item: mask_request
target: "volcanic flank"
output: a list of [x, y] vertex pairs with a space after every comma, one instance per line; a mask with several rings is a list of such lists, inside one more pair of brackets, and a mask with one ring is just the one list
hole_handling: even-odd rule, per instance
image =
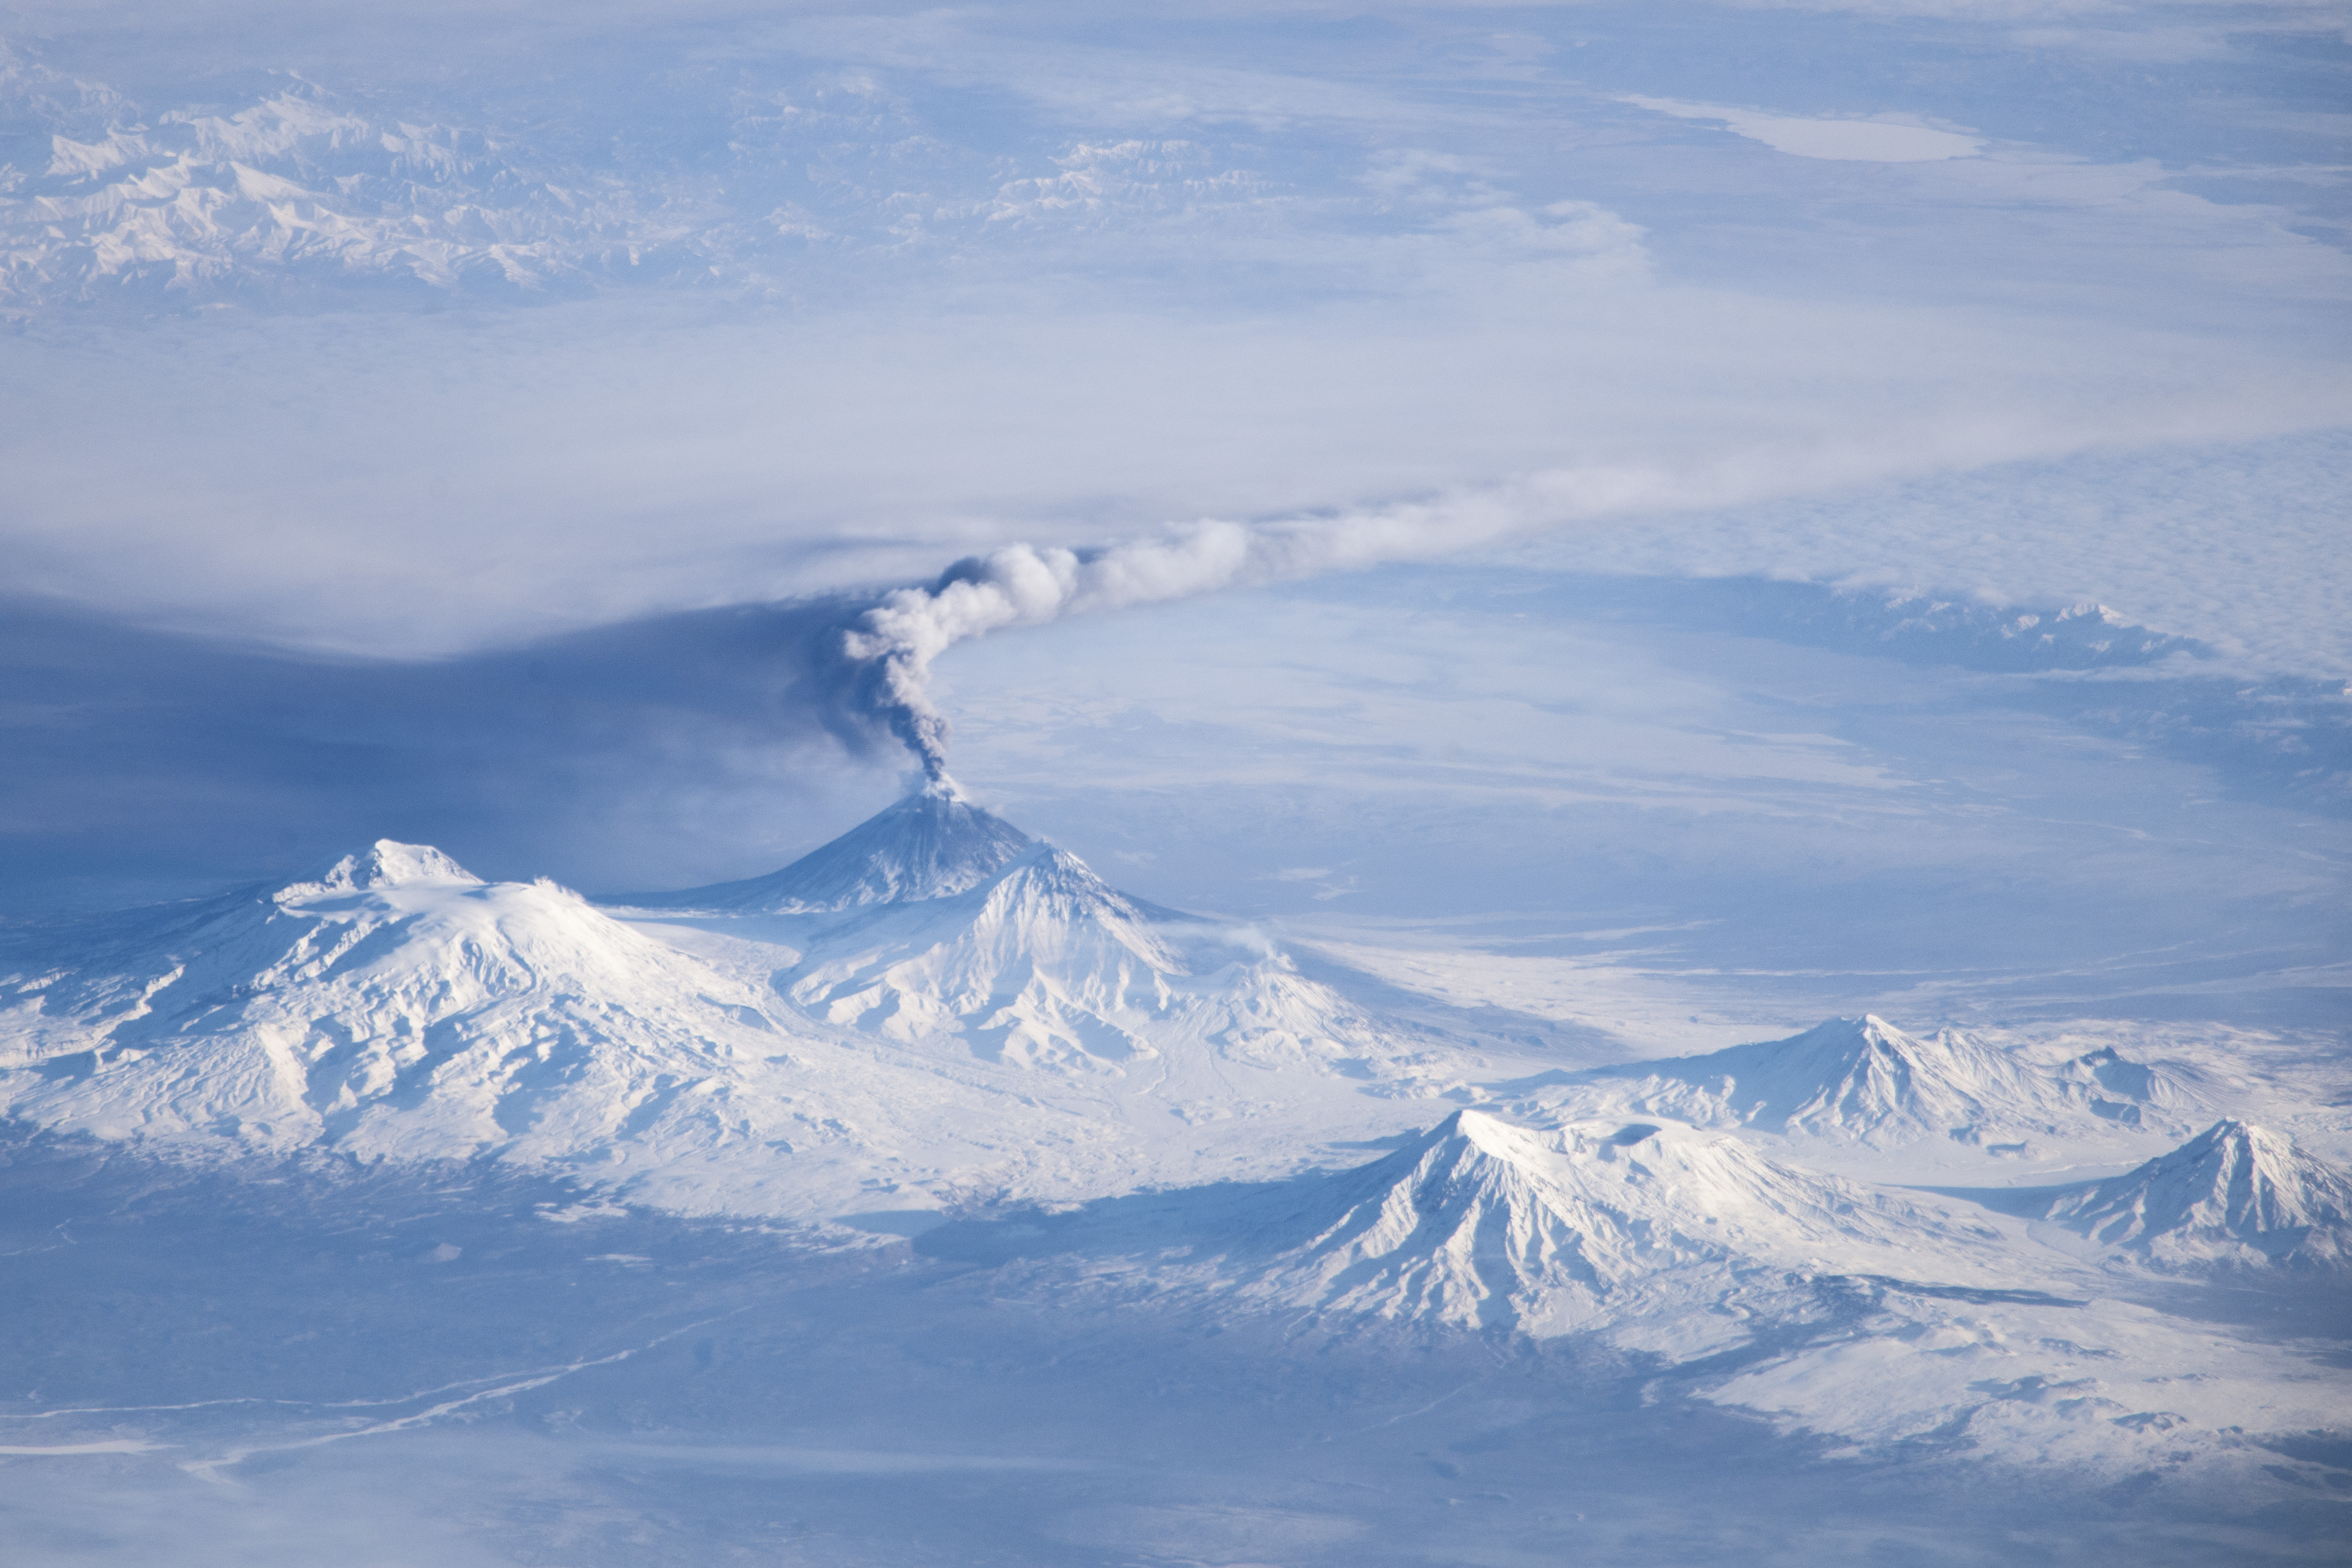
[[1428, 1043], [1420, 1028], [1375, 1019], [1330, 987], [1302, 976], [1291, 959], [1256, 931], [1153, 906], [1111, 888], [1075, 853], [1033, 838], [940, 778], [777, 873], [761, 879], [627, 900], [635, 911], [671, 910], [705, 931], [776, 943], [772, 985], [814, 1023], [970, 1058], [1060, 1074], [1118, 1079], [1144, 1062], [1158, 1080], [1213, 1092], [1214, 1062], [1392, 1080]]

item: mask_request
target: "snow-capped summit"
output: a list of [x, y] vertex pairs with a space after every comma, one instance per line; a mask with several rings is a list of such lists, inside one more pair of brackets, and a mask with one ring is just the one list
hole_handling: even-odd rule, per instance
[[2140, 1063], [2124, 1058], [2111, 1047], [2105, 1047], [2063, 1064], [2052, 1075], [2078, 1096], [2085, 1108], [2105, 1120], [2134, 1128], [2168, 1124], [2182, 1131], [2210, 1111], [2208, 1091], [2194, 1070], [2177, 1064]]
[[1078, 857], [1050, 845], [1034, 844], [979, 888], [909, 904], [885, 904], [814, 936], [800, 964], [775, 981], [796, 1005], [826, 1020], [906, 1040], [960, 1034], [977, 1056], [1030, 1065], [1103, 1066], [1154, 1054], [1142, 1031], [1171, 1010], [1170, 978], [1185, 973], [1183, 961], [1139, 907], [1104, 883]]
[[352, 891], [406, 884], [436, 882], [480, 885], [482, 881], [436, 847], [379, 839], [368, 848], [338, 858], [311, 878], [288, 886], [278, 897], [311, 890]]
[[2179, 1148], [2121, 1175], [2057, 1200], [2046, 1218], [2167, 1270], [2254, 1265], [2336, 1268], [2352, 1265], [2352, 1173], [2303, 1152], [2285, 1135], [2226, 1118]]
[[1940, 1135], [1972, 1143], [1992, 1142], [2004, 1134], [2042, 1128], [2072, 1105], [2067, 1089], [2008, 1055], [1951, 1029], [1924, 1037], [1909, 1036], [1874, 1014], [1857, 1019], [1837, 1018], [1788, 1039], [1735, 1047], [1701, 1057], [1621, 1064], [1585, 1074], [1589, 1080], [1635, 1079], [1628, 1101], [1635, 1110], [1704, 1125], [1741, 1124], [1769, 1131], [1824, 1138], [1883, 1147]]
[[279, 1150], [320, 1143], [367, 1155], [464, 1158], [502, 1152], [556, 1158], [604, 1153], [618, 1141], [708, 1145], [751, 1132], [735, 1065], [776, 1050], [774, 1026], [759, 1015], [761, 995], [610, 918], [554, 883], [483, 883], [436, 849], [384, 840], [338, 860], [312, 879], [122, 917], [66, 966], [32, 963], [0, 979], [0, 1110], [41, 1124], [97, 1133]]
[[1778, 1163], [1735, 1138], [1640, 1123], [1528, 1128], [1465, 1109], [1384, 1160], [1288, 1192], [1289, 1212], [1262, 1217], [1251, 1243], [1242, 1293], [1317, 1310], [1468, 1328], [1510, 1328], [1539, 1339], [1596, 1326], [1654, 1287], [1723, 1295], [1756, 1271], [1859, 1272], [1911, 1277], [1978, 1270], [1977, 1252], [1997, 1233], [1905, 1196]]
[[943, 776], [779, 871], [759, 878], [661, 894], [630, 895], [604, 901], [640, 907], [736, 913], [801, 913], [838, 911], [872, 904], [917, 902], [964, 893], [996, 874], [1030, 847], [1034, 840], [1002, 818], [971, 802], [951, 779]]

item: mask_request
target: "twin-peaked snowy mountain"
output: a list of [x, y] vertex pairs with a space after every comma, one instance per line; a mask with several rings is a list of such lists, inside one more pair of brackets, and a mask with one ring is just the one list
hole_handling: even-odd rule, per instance
[[[1289, 1172], [1315, 1162], [1322, 1141], [1384, 1134], [1411, 1121], [1428, 1042], [1383, 1026], [1264, 945], [1125, 899], [1068, 853], [1034, 841], [946, 791], [898, 805], [800, 864], [747, 913], [607, 911], [553, 884], [485, 883], [435, 849], [384, 841], [290, 884], [16, 936], [0, 957], [0, 1113], [18, 1121], [206, 1155], [329, 1148], [362, 1159], [508, 1159], [564, 1166], [681, 1206], [829, 1217], [887, 1203], [927, 1208], [978, 1191], [1072, 1197], [1142, 1182]], [[1457, 1053], [1437, 1064], [1446, 1080], [1491, 1064]]]

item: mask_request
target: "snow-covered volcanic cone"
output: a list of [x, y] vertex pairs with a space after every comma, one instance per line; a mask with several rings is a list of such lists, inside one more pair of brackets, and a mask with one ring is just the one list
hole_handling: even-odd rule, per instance
[[1885, 1149], [1936, 1137], [1989, 1149], [2105, 1122], [2127, 1127], [2163, 1126], [2198, 1100], [2193, 1089], [2165, 1071], [2126, 1061], [2108, 1049], [2047, 1072], [1954, 1029], [1922, 1037], [1908, 1035], [1873, 1014], [1858, 1019], [1836, 1018], [1787, 1039], [1736, 1047], [1700, 1057], [1648, 1060], [1591, 1069], [1574, 1081], [1606, 1089], [1612, 1100], [1636, 1113], [1667, 1117], [1701, 1126], [1742, 1126], [1774, 1133]]
[[1033, 847], [1031, 837], [967, 799], [953, 781], [941, 778], [783, 868], [763, 877], [667, 893], [623, 895], [600, 901], [645, 908], [751, 913], [805, 913], [836, 911], [877, 903], [919, 901], [960, 893], [979, 885]]
[[1736, 1137], [1642, 1123], [1526, 1127], [1465, 1108], [1369, 1164], [1259, 1187], [1210, 1187], [1110, 1200], [1072, 1213], [961, 1227], [927, 1241], [928, 1249], [976, 1261], [1025, 1255], [1086, 1258], [1085, 1271], [1107, 1281], [1141, 1282], [1151, 1297], [1310, 1316], [1327, 1329], [1359, 1321], [1443, 1331], [1507, 1331], [1539, 1340], [1605, 1329], [1680, 1359], [1743, 1341], [1759, 1323], [1814, 1312], [1821, 1279], [1918, 1282], [1930, 1290], [2007, 1289], [2066, 1265], [2011, 1251], [2008, 1236], [1979, 1210], [1809, 1172], [1772, 1160]]
[[2126, 1173], [2061, 1198], [2047, 1211], [2047, 1218], [2161, 1270], [2195, 1271], [2270, 1266], [2336, 1269], [2352, 1267], [2352, 1173], [2297, 1149], [2286, 1135], [2226, 1119], [2175, 1150]]
[[1741, 1296], [1778, 1291], [1790, 1275], [1864, 1274], [1979, 1286], [2014, 1284], [1998, 1252], [2001, 1234], [1973, 1214], [1777, 1163], [1734, 1138], [1643, 1124], [1530, 1129], [1465, 1110], [1390, 1157], [1298, 1191], [1291, 1212], [1262, 1217], [1240, 1293], [1317, 1310], [1468, 1328], [1511, 1328], [1538, 1339], [1584, 1330], [1660, 1305], [1664, 1291], [1687, 1310], [1722, 1310]]
[[1069, 850], [1035, 841], [939, 781], [770, 878], [639, 900], [629, 913], [671, 909], [647, 924], [676, 935], [682, 922], [732, 944], [763, 944], [765, 957], [734, 948], [743, 975], [766, 971], [775, 989], [817, 1023], [977, 1060], [1066, 1075], [1121, 1078], [1139, 1073], [1181, 1095], [1249, 1097], [1255, 1086], [1216, 1079], [1210, 1063], [1417, 1082], [1434, 1043], [1426, 1028], [1376, 1018], [1329, 987], [1300, 975], [1293, 961], [1255, 930], [1160, 909], [1115, 890]]

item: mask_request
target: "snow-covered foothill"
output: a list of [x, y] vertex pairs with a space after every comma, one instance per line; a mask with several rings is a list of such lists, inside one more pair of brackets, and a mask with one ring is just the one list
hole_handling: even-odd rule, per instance
[[2166, 1128], [2192, 1122], [2211, 1109], [2210, 1090], [2192, 1070], [2176, 1063], [2143, 1063], [2122, 1057], [2112, 1046], [2105, 1046], [2063, 1063], [2050, 1075], [2077, 1098], [2080, 1104], [2101, 1118], [2129, 1128]]
[[1830, 1450], [1843, 1458], [1953, 1458], [2021, 1466], [2054, 1466], [2112, 1480], [2133, 1475], [2252, 1472], [2278, 1457], [2247, 1434], [2321, 1432], [2339, 1426], [2352, 1391], [2352, 1373], [2308, 1356], [2308, 1349], [2228, 1331], [2062, 1281], [2054, 1291], [1927, 1293], [1863, 1280], [1822, 1321], [1779, 1349], [1696, 1389], [1702, 1398], [1760, 1414], [1787, 1427], [1841, 1441]]
[[2225, 1118], [2179, 1147], [2124, 1174], [2068, 1194], [2051, 1204], [2044, 1218], [2147, 1266], [2174, 1273], [2273, 1267], [2334, 1270], [2352, 1267], [2352, 1173], [2300, 1150], [2287, 1135]]

